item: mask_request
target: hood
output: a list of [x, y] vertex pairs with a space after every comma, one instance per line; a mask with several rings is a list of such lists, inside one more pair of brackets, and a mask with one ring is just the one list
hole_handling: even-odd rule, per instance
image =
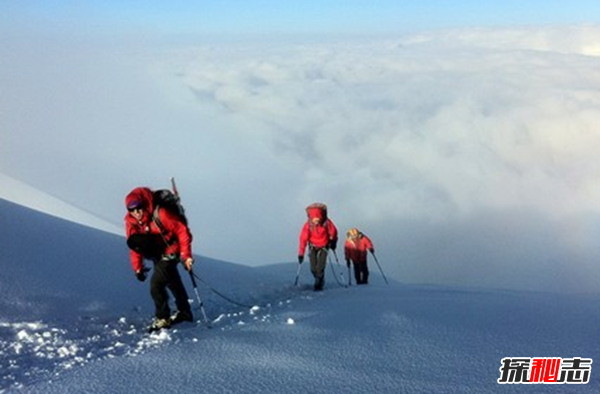
[[152, 190], [146, 187], [139, 187], [134, 189], [126, 196], [125, 201], [125, 206], [127, 207], [131, 204], [137, 201], [143, 205], [143, 208], [145, 217], [150, 217], [154, 209], [153, 204], [153, 194]]

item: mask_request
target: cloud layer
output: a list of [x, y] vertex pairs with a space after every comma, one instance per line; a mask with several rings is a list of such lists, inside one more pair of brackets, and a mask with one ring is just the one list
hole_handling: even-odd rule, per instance
[[[238, 138], [255, 137], [266, 141], [282, 161], [296, 160], [301, 165], [306, 194], [317, 193], [318, 188], [340, 188], [344, 190], [348, 210], [377, 205], [372, 217], [419, 215], [434, 216], [489, 207], [502, 208], [530, 206], [553, 215], [576, 213], [584, 209], [598, 210], [600, 201], [595, 181], [600, 161], [594, 156], [600, 145], [600, 134], [595, 130], [600, 116], [598, 89], [600, 85], [598, 28], [587, 27], [577, 29], [471, 30], [424, 34], [397, 40], [356, 43], [326, 43], [267, 48], [258, 57], [256, 48], [236, 47], [211, 47], [191, 51], [192, 58], [181, 73], [181, 78], [194, 94], [200, 106], [218, 106], [224, 115], [239, 120]], [[244, 122], [253, 122], [254, 127], [243, 127]]]
[[[120, 222], [123, 196], [136, 185], [167, 186], [168, 176], [177, 175], [185, 195], [199, 253], [253, 265], [294, 259], [305, 204], [318, 200], [327, 202], [341, 231], [356, 225], [372, 235], [384, 261], [404, 280], [481, 283], [484, 279], [492, 285], [544, 288], [563, 268], [587, 285], [600, 274], [590, 263], [596, 258], [597, 213], [600, 209], [600, 156], [600, 95], [600, 27], [593, 26], [509, 29], [470, 29], [432, 32], [375, 40], [344, 40], [205, 43], [189, 47], [118, 49], [74, 48], [68, 61], [45, 62], [12, 47], [9, 66], [1, 74], [5, 88], [1, 106], [11, 116], [2, 121], [2, 171], [77, 204], [82, 202]], [[498, 269], [509, 260], [546, 273], [543, 280], [518, 278], [514, 268]], [[22, 63], [29, 65], [29, 75], [22, 74]], [[51, 182], [47, 174], [58, 174], [62, 177]], [[578, 279], [564, 288], [578, 288]], [[79, 191], [75, 178], [88, 189]], [[52, 93], [40, 100], [39, 91]], [[33, 109], [37, 116], [25, 116]]]

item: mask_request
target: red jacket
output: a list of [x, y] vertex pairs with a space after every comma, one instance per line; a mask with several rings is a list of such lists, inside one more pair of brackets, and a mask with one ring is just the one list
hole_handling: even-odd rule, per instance
[[[161, 239], [165, 239], [169, 243], [164, 254], [172, 254], [179, 255], [182, 261], [192, 257], [191, 245], [192, 239], [192, 235], [189, 229], [178, 217], [173, 215], [165, 209], [158, 208], [158, 216], [163, 228]], [[133, 201], [138, 201], [143, 204], [144, 210], [142, 220], [139, 222], [128, 212], [125, 217], [126, 233], [127, 239], [133, 234], [142, 234], [146, 233], [155, 234], [161, 234], [161, 230], [158, 226], [152, 219], [154, 208], [153, 203], [152, 192], [149, 188], [139, 187], [130, 192], [125, 199], [126, 206]], [[143, 256], [135, 251], [130, 250], [130, 257], [133, 270], [136, 272], [143, 268]]]
[[346, 260], [351, 260], [356, 263], [367, 263], [367, 251], [373, 251], [373, 245], [371, 240], [365, 235], [361, 233], [358, 238], [348, 238], [346, 241], [344, 250]]
[[299, 256], [304, 256], [307, 243], [317, 248], [322, 248], [327, 246], [331, 240], [336, 244], [338, 239], [337, 229], [333, 222], [328, 218], [323, 225], [312, 223], [308, 220], [303, 227], [300, 234]]

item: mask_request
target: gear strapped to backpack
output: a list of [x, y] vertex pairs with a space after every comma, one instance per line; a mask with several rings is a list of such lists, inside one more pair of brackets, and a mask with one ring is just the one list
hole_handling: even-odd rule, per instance
[[321, 202], [315, 202], [306, 207], [306, 215], [308, 218], [309, 222], [312, 222], [312, 219], [317, 217], [321, 219], [321, 225], [325, 226], [325, 224], [327, 221], [327, 205]]
[[325, 230], [329, 236], [329, 232], [327, 224], [328, 217], [327, 214], [327, 205], [319, 202], [315, 202], [306, 207], [306, 211], [308, 219], [309, 225], [309, 231], [312, 231], [315, 224], [313, 223], [312, 218], [320, 218], [321, 225]]
[[327, 220], [327, 205], [323, 203], [317, 202], [315, 202], [306, 207], [306, 211], [308, 219], [310, 220], [313, 218], [317, 217], [321, 218], [322, 224], [324, 225]]

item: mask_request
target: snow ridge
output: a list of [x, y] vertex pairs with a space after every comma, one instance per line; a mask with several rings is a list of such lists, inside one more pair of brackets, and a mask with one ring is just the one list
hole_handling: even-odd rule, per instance
[[61, 200], [24, 183], [0, 173], [0, 198], [35, 210], [56, 217], [117, 235], [123, 235], [124, 230], [118, 226], [101, 219], [94, 215], [81, 209], [75, 207]]

